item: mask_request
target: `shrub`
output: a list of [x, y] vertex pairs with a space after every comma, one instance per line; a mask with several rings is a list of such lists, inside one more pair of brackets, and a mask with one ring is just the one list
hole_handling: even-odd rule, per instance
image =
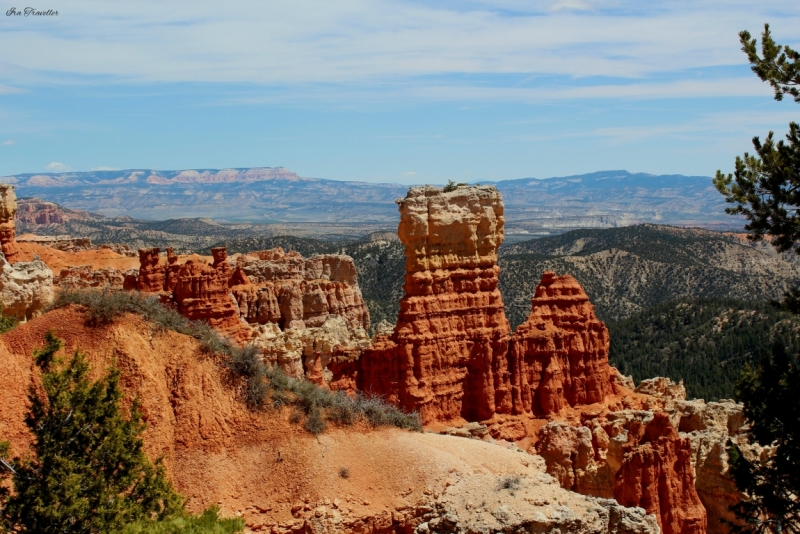
[[7, 316], [3, 315], [4, 309], [2, 302], [0, 302], [0, 334], [7, 332], [13, 328], [18, 325], [18, 321], [15, 317]]
[[448, 183], [444, 186], [443, 191], [444, 192], [450, 192], [454, 191], [460, 187], [463, 186], [468, 186], [468, 184], [466, 183], [457, 183], [452, 180], [448, 180]]
[[520, 476], [516, 475], [509, 475], [502, 478], [497, 489], [518, 490], [521, 485], [521, 480]]
[[[53, 355], [63, 344], [50, 333], [45, 348], [37, 352], [37, 360], [42, 366], [42, 396], [33, 389], [29, 395], [30, 408], [26, 423], [34, 438], [31, 457], [3, 460], [2, 465], [12, 477], [14, 494], [6, 498], [2, 511], [2, 526], [13, 532], [47, 533], [52, 532], [96, 533], [119, 531], [126, 523], [154, 518], [162, 519], [182, 511], [182, 499], [173, 489], [160, 462], [153, 465], [144, 454], [141, 436], [145, 426], [136, 399], [127, 418], [122, 413], [118, 371], [113, 369], [104, 377], [94, 382], [89, 379], [89, 365], [78, 351], [66, 365], [54, 370], [59, 363]], [[0, 452], [7, 453], [8, 447], [4, 446]]]
[[350, 474], [350, 470], [346, 467], [342, 467], [339, 471], [339, 476], [344, 479], [349, 479]]
[[137, 523], [126, 526], [122, 534], [230, 534], [241, 532], [246, 525], [241, 518], [225, 519], [219, 518], [219, 509], [213, 505], [199, 516], [183, 515], [173, 517], [160, 521]]
[[320, 408], [315, 408], [307, 416], [303, 427], [309, 432], [315, 435], [320, 434], [325, 431], [327, 424], [323, 418]]
[[112, 293], [106, 290], [73, 290], [61, 292], [53, 308], [74, 304], [86, 307], [91, 321], [97, 324], [109, 322], [126, 312], [138, 314], [160, 328], [172, 330], [195, 338], [206, 352], [220, 356], [222, 365], [239, 384], [242, 398], [249, 408], [256, 410], [265, 408], [270, 398], [272, 407], [293, 406], [297, 411], [289, 417], [293, 424], [305, 421], [304, 428], [314, 434], [324, 432], [328, 422], [338, 425], [350, 425], [359, 420], [365, 420], [373, 427], [390, 426], [419, 431], [422, 427], [418, 414], [404, 412], [380, 398], [359, 393], [355, 397], [321, 388], [311, 382], [291, 378], [277, 368], [270, 368], [263, 361], [255, 346], [238, 347], [206, 323], [190, 321], [174, 310], [165, 308], [156, 297], [149, 297], [137, 292]]

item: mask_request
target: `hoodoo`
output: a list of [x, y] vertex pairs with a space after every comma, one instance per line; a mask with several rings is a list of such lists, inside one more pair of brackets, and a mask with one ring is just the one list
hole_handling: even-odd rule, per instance
[[405, 295], [401, 301], [397, 325], [392, 335], [378, 338], [372, 348], [363, 354], [361, 383], [364, 390], [383, 395], [408, 410], [419, 410], [425, 422], [449, 420], [460, 417], [471, 421], [490, 419], [495, 413], [545, 415], [559, 412], [561, 408], [601, 402], [612, 389], [612, 370], [608, 363], [609, 335], [603, 323], [598, 320], [583, 288], [572, 277], [546, 272], [535, 293], [529, 318], [511, 337], [498, 284], [497, 250], [504, 238], [503, 202], [495, 187], [460, 187], [448, 193], [433, 187], [412, 188], [405, 199], [399, 200], [401, 218], [398, 233], [406, 249]]
[[513, 385], [514, 412], [546, 415], [559, 412], [564, 407], [602, 402], [611, 391], [611, 368], [608, 361], [609, 337], [607, 328], [597, 317], [587, 295], [579, 283], [570, 275], [558, 276], [551, 271], [545, 272], [532, 300], [532, 309], [526, 321], [517, 328], [513, 336], [510, 354]]
[[661, 531], [665, 534], [706, 534], [706, 511], [697, 494], [691, 462], [692, 446], [689, 439], [680, 437], [666, 413], [656, 412], [652, 421], [645, 426], [640, 437], [624, 447], [624, 458], [621, 469], [617, 472], [614, 491], [617, 501], [624, 506], [639, 506], [658, 518]]
[[362, 356], [362, 388], [370, 392], [384, 395], [406, 409], [419, 411], [425, 422], [463, 417], [472, 420], [489, 418], [496, 412], [508, 413], [512, 410], [507, 360], [510, 327], [506, 317], [498, 284], [497, 250], [504, 238], [503, 203], [497, 190], [491, 186], [461, 187], [449, 192], [427, 186], [411, 188], [406, 198], [398, 201], [401, 218], [398, 231], [400, 239], [406, 248], [405, 295], [401, 301], [397, 324], [390, 338], [382, 339]]
[[15, 217], [17, 212], [17, 204], [14, 185], [0, 184], [0, 247], [7, 261], [12, 264], [18, 260], [19, 248], [15, 239], [16, 235]]

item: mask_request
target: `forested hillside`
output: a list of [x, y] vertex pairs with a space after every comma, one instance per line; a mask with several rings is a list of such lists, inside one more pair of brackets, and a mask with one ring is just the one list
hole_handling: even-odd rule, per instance
[[510, 322], [515, 326], [522, 322], [530, 309], [530, 299], [544, 270], [573, 275], [585, 288], [601, 319], [606, 321], [619, 320], [658, 304], [680, 298], [734, 298], [744, 300], [766, 300], [780, 298], [785, 290], [797, 283], [800, 278], [798, 259], [793, 253], [778, 254], [767, 244], [754, 245], [736, 237], [701, 229], [687, 229], [647, 224], [623, 228], [595, 230], [577, 230], [557, 236], [528, 241], [501, 248], [501, 268], [500, 285]]
[[777, 310], [768, 303], [727, 299], [704, 299], [683, 299], [660, 304], [623, 320], [607, 323], [611, 338], [610, 361], [624, 374], [633, 376], [636, 381], [655, 376], [667, 376], [676, 381], [684, 380], [688, 397], [710, 400], [733, 397], [733, 385], [740, 376], [744, 365], [754, 363], [763, 351], [769, 351], [774, 340], [781, 343], [795, 355], [800, 348], [800, 319], [791, 314]]

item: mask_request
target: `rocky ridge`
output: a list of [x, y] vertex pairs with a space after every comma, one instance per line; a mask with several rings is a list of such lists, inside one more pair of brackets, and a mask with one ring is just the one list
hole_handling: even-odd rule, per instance
[[[332, 255], [308, 258], [274, 249], [228, 259], [225, 248], [212, 249], [213, 263], [195, 257], [180, 265], [171, 250], [163, 266], [158, 249], [141, 250], [139, 273], [122, 280], [124, 287], [154, 293], [190, 318], [205, 320], [238, 341], [255, 344], [267, 361], [292, 374], [331, 388], [380, 394], [408, 409], [418, 409], [427, 423], [473, 421], [486, 431], [466, 435], [496, 442], [514, 442], [529, 452], [539, 454], [553, 479], [533, 478], [603, 499], [612, 497], [623, 504], [641, 506], [651, 517], [634, 515], [605, 501], [593, 501], [598, 507], [576, 512], [575, 506], [547, 511], [535, 507], [517, 515], [508, 509], [465, 506], [472, 482], [486, 493], [486, 481], [451, 480], [453, 499], [444, 498], [448, 491], [432, 493], [433, 499], [411, 514], [397, 508], [389, 524], [370, 523], [372, 530], [412, 524], [417, 531], [468, 532], [486, 529], [551, 528], [567, 526], [578, 531], [651, 532], [654, 521], [666, 532], [720, 532], [720, 526], [707, 521], [725, 516], [725, 505], [740, 498], [726, 473], [725, 440], [741, 438], [740, 407], [686, 400], [683, 387], [663, 380], [646, 381], [633, 391], [633, 383], [608, 365], [608, 333], [581, 286], [572, 277], [546, 272], [536, 289], [528, 319], [512, 336], [498, 288], [497, 250], [504, 237], [503, 203], [495, 188], [485, 186], [445, 192], [431, 187], [412, 189], [400, 203], [400, 237], [406, 248], [406, 276], [400, 316], [391, 333], [382, 327], [369, 348], [365, 332], [370, 323], [350, 258]], [[334, 529], [337, 513], [312, 500], [291, 511], [305, 529]], [[104, 276], [81, 272], [71, 277], [81, 283]], [[294, 531], [297, 521], [269, 527], [276, 532]], [[357, 523], [344, 523], [347, 529], [363, 529]]]
[[[400, 203], [401, 221], [398, 233], [406, 249], [406, 280], [398, 323], [390, 333], [382, 332], [362, 355], [359, 387], [369, 392], [381, 394], [407, 409], [418, 409], [427, 423], [470, 421], [484, 426], [486, 432], [465, 432], [470, 438], [512, 441], [545, 459], [548, 472], [568, 489], [641, 507], [656, 517], [662, 532], [725, 532], [718, 519], [730, 519], [726, 506], [740, 498], [727, 472], [724, 447], [728, 437], [741, 438], [740, 428], [733, 422], [729, 432], [720, 430], [720, 424], [689, 423], [681, 413], [702, 421], [701, 413], [719, 413], [718, 403], [686, 404], [684, 386], [661, 379], [643, 382], [635, 392], [632, 380], [622, 376], [608, 364], [609, 336], [604, 324], [598, 320], [584, 290], [573, 277], [546, 272], [535, 291], [528, 320], [511, 334], [497, 287], [496, 251], [503, 238], [502, 201], [490, 187], [443, 191], [433, 188], [412, 189]], [[741, 417], [741, 407], [732, 404], [729, 418]]]
[[195, 340], [173, 332], [149, 328], [141, 318], [127, 315], [112, 325], [89, 326], [79, 309], [72, 307], [53, 311], [0, 336], [0, 354], [8, 371], [0, 375], [0, 433], [11, 442], [13, 452], [23, 454], [32, 439], [24, 424], [27, 392], [41, 382], [37, 367], [30, 364], [30, 354], [40, 345], [47, 330], [65, 340], [65, 355], [79, 347], [97, 375], [113, 361], [121, 371], [121, 385], [128, 403], [137, 396], [148, 424], [144, 434], [146, 453], [152, 458], [163, 456], [169, 473], [178, 490], [189, 498], [189, 508], [196, 512], [214, 503], [221, 506], [223, 515], [242, 515], [251, 531], [278, 534], [357, 532], [368, 534], [450, 532], [458, 533], [540, 531], [623, 534], [655, 534], [658, 530], [655, 518], [638, 509], [626, 508], [608, 500], [586, 497], [563, 489], [545, 471], [540, 459], [497, 444], [401, 430], [335, 429], [315, 438], [291, 423], [289, 409], [251, 412], [239, 401], [223, 370], [206, 357]]
[[319, 255], [306, 259], [295, 252], [285, 253], [279, 248], [229, 258], [224, 247], [212, 249], [213, 264], [199, 257], [189, 258], [181, 265], [171, 249], [167, 249], [166, 264], [161, 263], [160, 249], [141, 249], [139, 274], [126, 285], [146, 293], [155, 293], [189, 319], [204, 321], [241, 343], [250, 343], [257, 347], [266, 363], [281, 367], [289, 376], [306, 378], [324, 386], [354, 391], [356, 371], [352, 367], [368, 344], [369, 314], [360, 292], [352, 259], [342, 255]]

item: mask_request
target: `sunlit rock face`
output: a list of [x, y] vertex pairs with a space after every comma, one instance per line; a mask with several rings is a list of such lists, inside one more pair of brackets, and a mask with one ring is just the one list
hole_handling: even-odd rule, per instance
[[17, 212], [17, 203], [14, 185], [0, 184], [0, 247], [6, 260], [12, 264], [18, 260], [19, 248], [15, 239], [16, 235], [15, 217]]
[[590, 404], [602, 402], [612, 391], [611, 375], [612, 370], [608, 363], [609, 335], [604, 323], [598, 320], [587, 295], [579, 283], [570, 275], [558, 276], [551, 271], [545, 272], [532, 300], [532, 309], [526, 321], [517, 328], [512, 338], [510, 357], [512, 373], [512, 387], [515, 413], [529, 413], [540, 416], [561, 412], [564, 407]]
[[406, 198], [398, 200], [401, 218], [398, 234], [406, 249], [405, 295], [401, 301], [398, 320], [392, 336], [377, 339], [373, 349], [364, 353], [362, 364], [362, 384], [364, 389], [387, 396], [406, 409], [419, 411], [424, 421], [445, 420], [461, 417], [472, 420], [489, 418], [496, 412], [511, 412], [510, 378], [507, 363], [510, 330], [498, 285], [497, 249], [504, 239], [503, 203], [495, 187], [461, 187], [448, 192], [432, 187], [411, 188]]

